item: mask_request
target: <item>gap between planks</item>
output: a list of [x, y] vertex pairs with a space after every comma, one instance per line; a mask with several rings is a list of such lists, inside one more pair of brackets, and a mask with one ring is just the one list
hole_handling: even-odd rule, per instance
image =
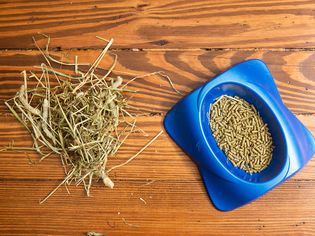
[[[310, 52], [315, 51], [315, 48], [127, 48], [129, 47], [123, 48], [117, 48], [113, 47], [108, 50], [109, 51], [135, 51], [133, 52], [142, 51], [146, 51], [161, 52], [166, 51], [164, 52], [172, 51], [176, 52], [180, 52], [207, 51], [214, 51], [212, 52], [219, 51], [254, 51], [252, 52], [260, 51], [269, 52], [267, 51], [274, 52]], [[69, 48], [53, 47], [48, 50], [53, 51], [99, 51], [103, 49], [99, 47], [91, 47], [85, 48], [87, 47]], [[3, 51], [23, 51], [21, 52], [28, 51], [38, 51], [38, 49], [34, 48], [0, 48], [0, 52]]]

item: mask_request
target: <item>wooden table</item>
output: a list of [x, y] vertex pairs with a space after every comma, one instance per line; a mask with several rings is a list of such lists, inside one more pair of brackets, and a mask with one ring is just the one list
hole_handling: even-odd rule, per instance
[[[272, 71], [284, 102], [315, 135], [315, 2], [311, 0], [264, 0], [250, 1], [234, 0], [192, 1], [170, 0], [149, 1], [145, 0], [123, 1], [58, 0], [54, 1], [43, 0], [5, 0], [0, 2], [0, 146], [5, 146], [13, 140], [16, 146], [32, 145], [28, 135], [3, 105], [3, 101], [14, 95], [22, 82], [20, 71], [33, 69], [33, 65], [44, 62], [32, 42], [31, 37], [39, 32], [49, 34], [52, 39], [51, 45], [54, 55], [69, 61], [76, 55], [84, 61], [93, 62], [105, 43], [96, 39], [96, 35], [108, 38], [113, 37], [115, 41], [112, 49], [119, 57], [117, 69], [136, 74], [143, 74], [163, 70], [171, 77], [176, 87], [185, 94], [234, 64], [252, 58], [262, 58]], [[165, 133], [131, 164], [116, 170], [112, 177], [116, 185], [113, 190], [104, 187], [99, 183], [92, 188], [92, 197], [86, 197], [82, 187], [70, 187], [70, 196], [63, 187], [43, 205], [38, 202], [64, 178], [59, 158], [51, 157], [40, 163], [30, 164], [29, 160], [38, 161], [37, 154], [10, 151], [0, 152], [0, 235], [85, 235], [89, 230], [110, 235], [315, 235], [315, 160], [310, 161], [304, 169], [288, 181], [254, 202], [231, 212], [219, 212], [212, 206], [195, 165]], [[163, 129], [162, 122], [165, 114], [181, 97], [172, 90], [164, 80], [148, 78], [134, 82], [142, 95], [133, 101], [135, 105], [153, 110], [149, 115], [139, 117], [138, 125], [148, 133], [150, 137], [134, 134], [120, 151], [117, 161], [124, 161], [142, 147], [150, 138]]]

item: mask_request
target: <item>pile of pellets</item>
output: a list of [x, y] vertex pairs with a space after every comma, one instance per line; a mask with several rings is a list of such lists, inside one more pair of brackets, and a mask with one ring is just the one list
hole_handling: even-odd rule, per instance
[[223, 95], [216, 100], [210, 107], [210, 116], [209, 118], [211, 131], [219, 147], [224, 153], [230, 162], [235, 166], [251, 174], [260, 172], [267, 168], [271, 161], [274, 148], [272, 138], [267, 125], [264, 122], [254, 106], [243, 99], [236, 96], [231, 96]]

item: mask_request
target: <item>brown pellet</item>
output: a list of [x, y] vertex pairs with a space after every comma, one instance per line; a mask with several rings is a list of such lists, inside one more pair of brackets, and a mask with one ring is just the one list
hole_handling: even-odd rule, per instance
[[230, 162], [235, 166], [249, 173], [257, 173], [267, 168], [271, 161], [274, 148], [271, 135], [269, 131], [268, 126], [262, 119], [254, 106], [243, 99], [236, 96], [233, 97], [224, 95], [217, 99], [210, 107], [210, 128], [219, 147], [225, 154]]

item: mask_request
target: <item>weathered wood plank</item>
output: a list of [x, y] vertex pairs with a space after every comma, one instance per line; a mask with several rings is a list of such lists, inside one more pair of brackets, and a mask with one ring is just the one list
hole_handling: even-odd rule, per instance
[[[314, 113], [315, 109], [315, 51], [289, 52], [277, 52], [261, 50], [243, 51], [232, 50], [212, 51], [196, 50], [198, 51], [141, 51], [137, 52], [129, 51], [111, 51], [119, 56], [116, 70], [123, 71], [137, 75], [145, 74], [156, 71], [165, 71], [171, 78], [177, 88], [186, 94], [203, 83], [234, 64], [241, 62], [247, 59], [256, 58], [262, 59], [266, 62], [275, 78], [278, 87], [285, 104], [295, 113]], [[15, 94], [22, 82], [21, 70], [34, 70], [33, 66], [38, 65], [44, 61], [37, 51], [2, 51], [0, 54], [0, 113], [5, 111], [4, 105], [2, 101], [11, 97]], [[140, 92], [132, 97], [131, 103], [156, 113], [165, 112], [171, 108], [181, 97], [172, 90], [166, 80], [150, 77], [151, 78], [139, 79], [132, 83], [130, 86]], [[64, 60], [73, 61], [74, 55], [79, 55], [79, 62], [92, 62], [100, 52], [93, 50], [85, 51], [73, 51], [53, 52], [53, 55], [58, 56]], [[102, 61], [101, 68], [108, 68], [113, 59], [109, 57]], [[122, 76], [127, 80], [131, 76]], [[73, 68], [68, 68], [68, 70], [73, 70]]]
[[0, 48], [33, 48], [31, 37], [39, 32], [49, 34], [53, 39], [53, 47], [59, 48], [82, 48], [101, 47], [101, 42], [95, 39], [95, 35], [117, 38], [115, 47], [120, 48], [239, 48], [271, 47], [276, 48], [315, 48], [315, 30], [313, 26], [315, 22], [315, 3], [311, 0], [275, 0], [244, 1], [238, 0], [209, 1], [199, 0], [194, 2], [178, 0], [145, 1], [141, 0], [131, 1], [124, 0], [120, 1], [88, 1], [84, 0], [72, 1], [60, 0], [51, 2], [47, 0], [43, 1], [34, 0], [30, 1], [2, 1], [0, 13]]
[[[44, 61], [34, 49], [31, 38], [39, 32], [49, 34], [52, 38], [53, 55], [72, 62], [75, 55], [79, 55], [79, 62], [94, 61], [104, 43], [96, 39], [96, 35], [115, 38], [112, 52], [120, 56], [116, 69], [138, 75], [163, 70], [171, 77], [176, 87], [185, 94], [234, 64], [250, 58], [260, 58], [266, 62], [274, 76], [284, 102], [315, 135], [315, 53], [313, 49], [315, 45], [315, 2], [310, 0], [264, 0], [250, 1], [236, 0], [204, 1], [162, 0], [158, 1], [146, 0], [126, 1], [78, 0], [74, 1], [58, 0], [53, 1], [43, 0], [12, 0], [0, 2], [0, 149], [14, 139], [16, 146], [31, 146], [31, 141], [26, 132], [4, 106], [3, 101], [13, 96], [21, 84], [20, 70], [30, 70], [35, 65]], [[36, 162], [38, 158], [37, 154], [12, 151], [0, 152], [0, 235], [82, 235], [88, 231], [102, 232], [106, 235], [290, 235], [315, 235], [315, 207], [314, 200], [315, 188], [314, 160], [310, 161], [302, 171], [258, 200], [232, 212], [223, 213], [214, 209], [208, 198], [196, 166], [186, 154], [165, 133], [129, 165], [111, 172], [111, 177], [115, 183], [115, 189], [111, 190], [97, 183], [92, 187], [92, 197], [88, 198], [81, 187], [70, 186], [71, 195], [62, 187], [43, 205], [38, 204], [64, 177], [59, 157], [49, 157], [41, 163], [30, 164], [29, 159]], [[138, 125], [150, 135], [146, 138], [139, 133], [132, 135], [109, 166], [121, 163], [145, 145], [150, 138], [163, 129], [162, 120], [164, 115], [182, 96], [173, 92], [166, 81], [151, 77], [136, 81], [130, 86], [140, 91], [130, 100], [131, 104], [147, 109], [151, 115], [138, 117]], [[112, 61], [108, 56], [101, 65], [106, 69]], [[39, 40], [43, 46], [45, 40]], [[68, 48], [81, 50], [63, 50]], [[131, 79], [126, 74], [125, 80]]]
[[[315, 181], [304, 181], [298, 182], [290, 181], [283, 184], [256, 201], [232, 212], [220, 212], [214, 209], [207, 197], [204, 187], [200, 181], [186, 181], [182, 178], [171, 181], [162, 181], [143, 186], [136, 182], [130, 181], [119, 182], [114, 190], [106, 189], [99, 185], [93, 188], [93, 196], [89, 198], [84, 196], [81, 190], [70, 186], [71, 195], [67, 195], [66, 190], [61, 188], [46, 204], [39, 205], [38, 201], [51, 189], [51, 182], [41, 181], [32, 182], [28, 181], [0, 181], [0, 235], [84, 235], [83, 233], [89, 231], [103, 232], [107, 235], [119, 235], [123, 232], [129, 235], [265, 235], [315, 235], [315, 206], [313, 197], [315, 193]], [[124, 220], [137, 226], [133, 227], [124, 223]], [[139, 199], [146, 200], [146, 205]]]
[[[112, 173], [113, 180], [122, 181], [126, 180], [141, 181], [174, 181], [181, 179], [188, 181], [200, 181], [201, 179], [197, 169], [192, 161], [171, 139], [165, 132], [162, 136], [146, 150], [134, 161]], [[25, 152], [7, 151], [5, 152], [0, 152], [0, 179], [7, 180], [26, 180], [41, 180], [39, 179], [54, 180], [57, 184], [64, 176], [59, 157], [55, 156], [49, 157], [38, 164], [39, 156], [33, 152]], [[164, 117], [158, 116], [151, 116], [147, 117], [143, 116], [138, 118], [138, 127], [144, 130], [150, 137], [145, 137], [140, 133], [136, 133], [131, 136], [122, 147], [118, 153], [116, 158], [110, 160], [108, 164], [110, 166], [119, 164], [125, 161], [139, 150], [156, 134], [163, 129], [162, 122]], [[12, 116], [2, 116], [0, 119], [0, 148], [7, 145], [13, 140], [16, 147], [30, 147], [32, 144], [27, 132]], [[311, 160], [303, 170], [291, 179], [298, 181], [303, 180], [315, 180], [315, 174], [313, 170], [315, 166], [315, 160]], [[315, 115], [310, 116], [302, 115], [297, 116], [311, 132], [315, 135]], [[36, 164], [30, 164], [30, 160], [38, 163]]]

